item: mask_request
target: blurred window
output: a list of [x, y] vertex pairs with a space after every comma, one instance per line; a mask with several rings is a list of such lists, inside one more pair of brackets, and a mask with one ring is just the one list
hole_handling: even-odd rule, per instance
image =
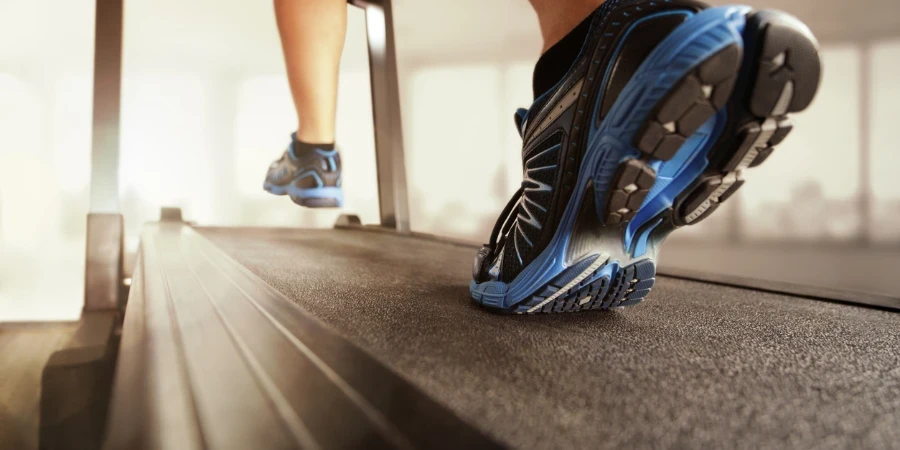
[[873, 240], [882, 243], [900, 244], [900, 181], [896, 172], [900, 167], [900, 146], [898, 146], [898, 119], [900, 113], [900, 39], [879, 42], [871, 47], [871, 102], [870, 106], [871, 188], [873, 198], [871, 223], [869, 227]]

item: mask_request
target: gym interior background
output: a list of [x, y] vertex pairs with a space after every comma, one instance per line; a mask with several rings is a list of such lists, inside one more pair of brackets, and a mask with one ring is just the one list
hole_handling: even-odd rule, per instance
[[[900, 104], [900, 4], [895, 0], [829, 1], [811, 0], [754, 0], [745, 3], [787, 10], [809, 24], [820, 41], [825, 71], [819, 94], [810, 110], [794, 118], [799, 125], [768, 163], [748, 173], [749, 183], [717, 214], [701, 224], [676, 233], [661, 255], [664, 265], [900, 297], [900, 281], [886, 269], [900, 264], [900, 186], [894, 173], [900, 162], [896, 144], [896, 105]], [[134, 251], [143, 222], [156, 219], [161, 206], [180, 206], [188, 219], [204, 225], [306, 227], [331, 227], [339, 211], [307, 211], [261, 190], [265, 168], [285, 147], [294, 122], [271, 3], [234, 0], [128, 0], [125, 10], [120, 197], [129, 248]], [[0, 321], [76, 320], [83, 302], [85, 223], [89, 200], [94, 0], [0, 0]], [[394, 0], [394, 15], [412, 230], [476, 242], [486, 239], [497, 215], [521, 181], [520, 141], [512, 122], [512, 111], [531, 102], [530, 73], [541, 47], [536, 18], [525, 0]], [[374, 146], [364, 13], [351, 7], [347, 43], [342, 62], [337, 138], [345, 160], [346, 210], [373, 224], [378, 218]]]

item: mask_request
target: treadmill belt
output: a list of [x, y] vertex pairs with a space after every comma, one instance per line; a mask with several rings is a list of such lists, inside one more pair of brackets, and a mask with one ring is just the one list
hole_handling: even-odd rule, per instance
[[508, 317], [487, 312], [468, 299], [473, 247], [367, 230], [205, 229], [199, 230], [230, 256], [307, 310], [489, 435], [513, 447], [542, 448], [695, 447], [707, 446], [820, 448], [825, 447], [889, 448], [900, 443], [900, 315], [891, 312], [659, 276], [651, 295], [638, 306], [619, 311]]

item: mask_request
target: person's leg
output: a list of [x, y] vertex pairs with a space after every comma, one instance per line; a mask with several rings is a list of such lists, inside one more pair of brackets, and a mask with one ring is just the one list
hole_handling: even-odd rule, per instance
[[280, 159], [270, 166], [264, 184], [264, 190], [276, 195], [288, 195], [298, 205], [310, 207], [338, 207], [343, 205], [340, 156], [334, 145], [339, 65], [347, 28], [347, 5], [345, 0], [273, 0], [289, 82], [298, 120], [297, 131], [291, 135], [291, 143]]
[[605, 0], [570, 0], [566, 1], [556, 0], [529, 0], [537, 15], [544, 44], [542, 54], [548, 50], [557, 43], [602, 4]]
[[707, 8], [691, 0], [531, 0], [538, 15], [546, 48], [534, 70], [534, 104], [516, 112], [516, 123], [523, 140], [524, 181], [497, 220], [488, 242], [476, 255], [469, 292], [477, 303], [506, 312], [527, 313], [607, 309], [636, 304], [649, 294], [654, 281], [659, 246], [672, 230], [702, 221], [744, 183], [744, 175], [764, 161], [791, 130], [790, 114], [808, 107], [819, 84], [820, 66], [814, 38], [803, 24], [786, 14], [770, 11], [754, 12], [746, 7]]
[[274, 5], [290, 87], [298, 118], [297, 139], [305, 143], [334, 143], [339, 64], [345, 40], [347, 22], [347, 4], [345, 0], [275, 0]]

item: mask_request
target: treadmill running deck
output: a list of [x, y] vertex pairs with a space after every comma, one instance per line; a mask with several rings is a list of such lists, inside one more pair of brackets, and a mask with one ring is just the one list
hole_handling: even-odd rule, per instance
[[624, 311], [503, 317], [480, 309], [468, 297], [473, 247], [365, 230], [199, 229], [222, 250], [301, 306], [493, 437], [512, 446], [534, 448], [700, 447], [725, 444], [731, 447], [891, 447], [900, 441], [900, 315], [890, 312], [672, 278], [660, 277], [648, 299]]

